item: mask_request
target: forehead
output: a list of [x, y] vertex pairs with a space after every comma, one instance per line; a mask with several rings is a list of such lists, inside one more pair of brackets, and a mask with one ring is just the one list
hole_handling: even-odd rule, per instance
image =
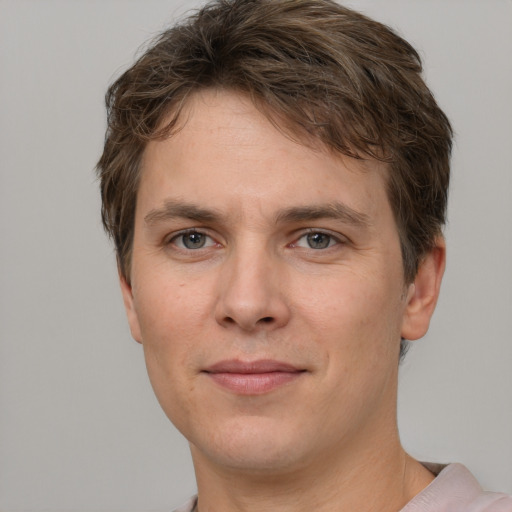
[[140, 198], [154, 203], [165, 200], [166, 194], [174, 198], [195, 200], [224, 208], [244, 210], [251, 205], [266, 209], [295, 204], [342, 201], [357, 209], [377, 216], [383, 207], [388, 208], [386, 190], [387, 167], [377, 160], [358, 160], [334, 153], [313, 139], [298, 140], [276, 126], [245, 95], [219, 90], [208, 90], [192, 96], [181, 113], [178, 130], [168, 139], [148, 142], [143, 158]]

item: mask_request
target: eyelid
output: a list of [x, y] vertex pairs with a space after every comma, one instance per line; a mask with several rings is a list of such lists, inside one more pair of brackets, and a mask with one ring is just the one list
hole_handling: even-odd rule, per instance
[[[343, 245], [349, 243], [350, 241], [347, 237], [343, 235], [338, 232], [334, 232], [330, 230], [326, 229], [318, 228], [307, 228], [299, 231], [291, 245], [297, 247], [297, 242], [303, 238], [311, 234], [320, 234], [328, 236], [337, 243], [333, 245]], [[328, 247], [325, 249], [332, 247], [332, 245]]]
[[[200, 228], [186, 228], [170, 234], [165, 237], [163, 243], [166, 246], [170, 245], [174, 245], [177, 249], [185, 251], [198, 251], [202, 249], [206, 249], [216, 245], [220, 245], [211, 234], [209, 234], [207, 230]], [[197, 249], [191, 249], [184, 247], [179, 246], [174, 242], [178, 239], [183, 236], [192, 233], [196, 233], [204, 236], [214, 242]]]
[[[165, 236], [162, 243], [164, 246], [173, 245], [178, 249], [186, 251], [192, 251], [192, 249], [177, 246], [174, 242], [182, 236], [192, 233], [197, 233], [205, 236], [213, 242], [205, 246], [194, 250], [197, 251], [214, 246], [221, 246], [222, 244], [211, 234], [208, 228], [192, 227], [179, 230], [171, 233]], [[330, 237], [335, 243], [326, 248], [327, 249], [335, 245], [344, 245], [351, 242], [348, 237], [338, 232], [335, 232], [328, 229], [310, 227], [308, 228], [297, 230], [293, 236], [293, 241], [287, 246], [292, 247], [298, 247], [297, 242], [303, 238], [311, 234], [321, 234]]]

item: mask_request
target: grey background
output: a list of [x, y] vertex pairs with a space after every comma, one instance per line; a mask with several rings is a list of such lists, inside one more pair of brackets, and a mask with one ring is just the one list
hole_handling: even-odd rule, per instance
[[[132, 62], [136, 49], [178, 15], [198, 2], [151, 0], [0, 0], [0, 259], [0, 511], [129, 511], [170, 510], [194, 492], [195, 486], [187, 445], [161, 412], [146, 377], [141, 348], [129, 336], [116, 279], [113, 252], [100, 227], [99, 200], [93, 169], [101, 150], [105, 121], [103, 97], [108, 83]], [[512, 193], [511, 137], [512, 93], [512, 2], [508, 0], [386, 0], [354, 0], [347, 3], [393, 26], [422, 51], [428, 81], [457, 131], [448, 229], [448, 266], [440, 302], [428, 337], [414, 345], [400, 373], [399, 421], [404, 443], [413, 455], [425, 460], [465, 462], [487, 488], [512, 492]]]

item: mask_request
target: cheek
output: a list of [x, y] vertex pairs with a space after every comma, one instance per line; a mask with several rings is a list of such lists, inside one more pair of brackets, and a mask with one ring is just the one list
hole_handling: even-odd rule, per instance
[[145, 361], [149, 378], [155, 394], [162, 408], [168, 417], [180, 430], [186, 427], [184, 423], [190, 412], [190, 404], [186, 397], [193, 393], [195, 368], [192, 354], [197, 353], [197, 342], [205, 337], [202, 328], [204, 324], [204, 307], [200, 300], [194, 300], [195, 293], [191, 293], [190, 286], [182, 280], [166, 284], [161, 278], [157, 281], [146, 280], [144, 285], [136, 293], [136, 304], [141, 330]]
[[187, 356], [198, 339], [203, 338], [200, 334], [201, 327], [205, 322], [205, 312], [204, 295], [196, 292], [190, 284], [183, 280], [166, 280], [161, 275], [156, 278], [148, 278], [144, 280], [144, 285], [135, 289], [134, 297], [136, 309], [140, 327], [148, 372], [154, 385], [157, 378], [177, 378], [180, 374], [173, 369], [187, 367]]
[[152, 275], [147, 274], [141, 279], [142, 285], [134, 287], [134, 293], [135, 305], [143, 333], [147, 333], [146, 340], [152, 343], [158, 343], [178, 332], [182, 335], [188, 331], [194, 330], [199, 324], [205, 313], [206, 304], [208, 295], [201, 283], [174, 276], [166, 275], [163, 271]]
[[309, 287], [310, 293], [304, 295], [301, 301], [299, 315], [311, 325], [318, 334], [318, 342], [332, 353], [337, 354], [345, 361], [344, 365], [358, 365], [362, 360], [379, 359], [395, 349], [395, 342], [399, 342], [402, 317], [400, 277], [394, 280], [380, 273], [355, 274], [347, 272], [339, 280], [327, 279], [319, 286]]
[[344, 403], [340, 410], [356, 415], [369, 404], [376, 404], [383, 393], [388, 390], [397, 370], [401, 322], [399, 285], [381, 275], [379, 279], [376, 275], [369, 279], [364, 279], [354, 276], [344, 279], [344, 286], [333, 289], [322, 298], [329, 301], [328, 305], [319, 300], [315, 320], [319, 334], [318, 343], [328, 355], [328, 363], [325, 377], [329, 387], [337, 397], [342, 389]]

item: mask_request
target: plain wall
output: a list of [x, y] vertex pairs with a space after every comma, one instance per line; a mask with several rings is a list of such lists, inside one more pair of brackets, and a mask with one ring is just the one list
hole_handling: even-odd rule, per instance
[[[105, 123], [103, 97], [108, 84], [132, 62], [136, 49], [178, 15], [198, 2], [151, 0], [0, 0], [0, 260], [0, 511], [128, 511], [171, 510], [196, 490], [187, 444], [167, 420], [154, 397], [145, 372], [141, 347], [130, 339], [118, 287], [113, 251], [101, 229], [98, 187], [92, 170], [101, 152]], [[418, 48], [425, 62], [427, 80], [453, 123], [456, 133], [447, 237], [448, 265], [440, 301], [428, 337], [414, 345], [401, 369], [399, 422], [405, 447], [421, 460], [464, 462], [487, 488], [512, 492], [512, 167], [511, 162], [512, 120], [512, 2], [508, 0], [353, 0], [348, 4], [392, 25]]]

